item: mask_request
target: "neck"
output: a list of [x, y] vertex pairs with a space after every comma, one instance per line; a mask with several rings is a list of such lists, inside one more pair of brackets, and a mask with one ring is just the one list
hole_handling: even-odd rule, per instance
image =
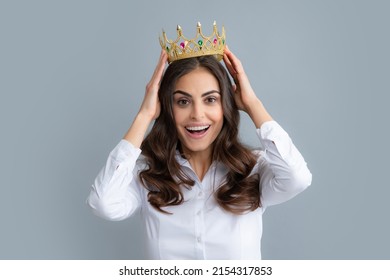
[[191, 153], [184, 152], [185, 155], [192, 168], [198, 177], [200, 181], [202, 181], [204, 177], [212, 163], [212, 156], [211, 149], [209, 150], [198, 152], [189, 152]]

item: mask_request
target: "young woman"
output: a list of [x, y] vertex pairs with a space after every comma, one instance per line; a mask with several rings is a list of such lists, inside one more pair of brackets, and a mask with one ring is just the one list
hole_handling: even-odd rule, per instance
[[[152, 78], [146, 88], [145, 96], [139, 111], [127, 133], [110, 154], [105, 166], [95, 180], [87, 202], [96, 214], [110, 220], [124, 220], [139, 210], [144, 223], [146, 239], [145, 245], [148, 258], [153, 259], [261, 259], [262, 215], [266, 207], [286, 201], [298, 194], [311, 184], [311, 174], [303, 158], [285, 131], [274, 121], [252, 89], [241, 63], [226, 46], [223, 59], [228, 71], [211, 55], [173, 61], [164, 72], [168, 56], [163, 50]], [[241, 144], [238, 138], [239, 110], [246, 112], [254, 122], [263, 151], [251, 151]], [[148, 127], [154, 120], [154, 124], [149, 134], [145, 137]], [[230, 82], [229, 72], [234, 81], [234, 85]]]

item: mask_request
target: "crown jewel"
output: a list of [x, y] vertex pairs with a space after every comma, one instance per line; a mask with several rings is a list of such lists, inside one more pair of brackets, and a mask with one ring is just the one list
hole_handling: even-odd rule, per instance
[[161, 47], [168, 53], [168, 59], [169, 63], [174, 62], [172, 61], [188, 58], [209, 55], [214, 55], [218, 60], [222, 60], [225, 44], [225, 31], [223, 26], [222, 29], [222, 34], [219, 33], [217, 29], [216, 23], [214, 20], [213, 29], [213, 33], [209, 36], [204, 36], [201, 29], [201, 25], [198, 21], [197, 26], [197, 31], [195, 37], [191, 39], [186, 38], [183, 34], [182, 29], [178, 24], [177, 29], [177, 36], [176, 40], [169, 40], [167, 37], [165, 32], [163, 31], [162, 38], [160, 37], [159, 39]]

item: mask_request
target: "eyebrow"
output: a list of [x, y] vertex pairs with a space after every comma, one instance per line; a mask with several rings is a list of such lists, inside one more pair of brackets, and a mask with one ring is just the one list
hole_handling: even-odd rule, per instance
[[[191, 94], [181, 90], [175, 90], [177, 91], [173, 92], [173, 95], [178, 94], [182, 94], [188, 97], [192, 97], [192, 95]], [[221, 93], [217, 90], [212, 90], [208, 91], [202, 94], [201, 97], [203, 97], [211, 94], [216, 93], [220, 94]]]

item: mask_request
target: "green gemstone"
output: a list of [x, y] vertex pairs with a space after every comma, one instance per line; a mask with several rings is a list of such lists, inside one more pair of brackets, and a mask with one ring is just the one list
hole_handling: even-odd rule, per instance
[[199, 46], [202, 46], [203, 45], [203, 41], [201, 40], [199, 40], [198, 43]]
[[222, 40], [223, 44], [225, 44], [225, 40], [224, 39]]
[[168, 53], [169, 51], [169, 47], [167, 45], [166, 49]]

